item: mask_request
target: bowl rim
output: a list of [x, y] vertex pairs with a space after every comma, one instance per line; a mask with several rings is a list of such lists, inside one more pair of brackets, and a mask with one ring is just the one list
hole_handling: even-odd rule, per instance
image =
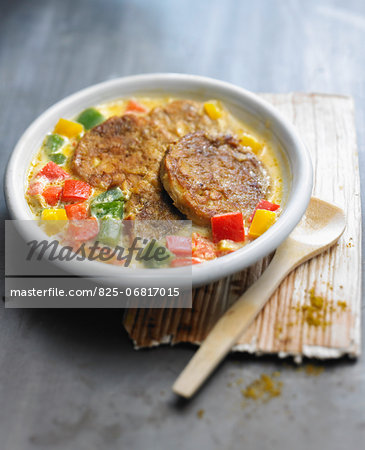
[[[172, 85], [188, 86], [192, 89], [206, 89], [216, 91], [219, 99], [234, 98], [245, 112], [252, 110], [270, 120], [270, 128], [274, 134], [279, 133], [286, 142], [285, 147], [282, 143], [283, 150], [290, 162], [292, 175], [292, 183], [286, 206], [276, 223], [260, 237], [243, 248], [225, 256], [192, 267], [192, 283], [194, 287], [211, 283], [248, 267], [274, 251], [288, 236], [301, 219], [308, 205], [311, 196], [313, 183], [313, 170], [310, 155], [292, 124], [288, 121], [270, 104], [250, 91], [227, 82], [203, 76], [177, 73], [153, 73], [116, 78], [93, 85], [67, 96], [50, 107], [31, 123], [17, 142], [7, 164], [4, 182], [5, 199], [11, 219], [21, 220], [33, 218], [21, 208], [25, 201], [24, 194], [25, 181], [20, 183], [16, 172], [17, 166], [22, 159], [23, 152], [27, 150], [27, 143], [46, 119], [61, 110], [66, 110], [93, 97], [101, 97], [99, 102], [119, 98], [115, 95], [107, 98], [106, 92], [121, 89], [120, 98], [124, 95], [122, 91], [134, 86], [135, 95], [144, 90], [150, 91], [158, 87], [171, 95], [190, 91], [187, 87], [181, 90], [166, 87]], [[129, 270], [128, 278], [132, 270], [96, 262], [84, 261], [86, 274], [91, 267], [87, 268], [87, 264], [97, 265], [100, 273], [100, 265], [107, 266], [102, 271], [108, 274], [117, 274], [116, 270], [120, 271]], [[162, 279], [173, 276], [178, 277], [180, 269], [176, 267], [173, 272], [169, 269], [158, 269]], [[144, 276], [146, 283], [157, 275], [155, 270], [143, 269], [138, 271], [139, 277]], [[284, 148], [291, 148], [290, 155]], [[74, 112], [80, 111], [81, 107]]]

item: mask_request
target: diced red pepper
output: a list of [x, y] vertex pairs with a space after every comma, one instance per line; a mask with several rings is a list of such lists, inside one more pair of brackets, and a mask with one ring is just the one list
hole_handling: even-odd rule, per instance
[[79, 201], [87, 200], [91, 194], [91, 189], [90, 185], [82, 181], [73, 179], [65, 181], [62, 195], [62, 201], [66, 202]]
[[65, 179], [70, 177], [70, 175], [60, 167], [52, 161], [50, 161], [45, 165], [37, 175], [38, 176], [45, 176], [48, 180], [52, 181]]
[[192, 257], [197, 258], [203, 260], [209, 260], [213, 259], [217, 257], [216, 248], [215, 244], [210, 240], [202, 236], [197, 233], [193, 233], [192, 238]]
[[256, 206], [256, 207], [249, 219], [249, 222], [253, 222], [252, 221], [257, 209], [262, 209], [271, 211], [275, 211], [280, 208], [280, 205], [276, 204], [273, 203], [266, 200], [261, 200]]
[[218, 242], [222, 240], [231, 240], [235, 242], [241, 242], [245, 240], [245, 235], [243, 217], [241, 212], [236, 212], [234, 213], [229, 213], [215, 216], [211, 218], [211, 222], [213, 241]]
[[143, 113], [147, 112], [147, 108], [138, 102], [134, 100], [129, 100], [126, 107], [126, 112], [143, 112]]
[[192, 252], [192, 243], [191, 238], [182, 236], [170, 235], [171, 236], [166, 236], [166, 240], [167, 248], [173, 253], [177, 256], [191, 256]]
[[29, 185], [27, 192], [28, 195], [33, 196], [40, 194], [43, 192], [44, 188], [48, 181], [45, 177], [43, 177], [41, 178], [31, 182]]
[[87, 203], [75, 203], [73, 204], [65, 205], [65, 208], [67, 216], [69, 220], [82, 220], [88, 218], [89, 214], [88, 213], [88, 207]]
[[62, 191], [62, 187], [60, 186], [48, 186], [44, 189], [42, 194], [45, 200], [49, 205], [53, 206], [57, 205], [58, 202], [61, 196]]
[[195, 257], [191, 258], [176, 258], [171, 262], [170, 267], [180, 267], [192, 265], [196, 264], [200, 264], [202, 261], [197, 258], [193, 258]]
[[74, 241], [87, 241], [97, 236], [99, 231], [99, 227], [97, 219], [92, 217], [93, 218], [88, 218], [84, 220], [72, 220], [69, 222], [68, 231], [70, 239]]

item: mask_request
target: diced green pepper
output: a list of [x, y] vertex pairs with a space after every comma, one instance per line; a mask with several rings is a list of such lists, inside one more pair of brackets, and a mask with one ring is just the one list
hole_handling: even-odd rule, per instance
[[106, 203], [95, 203], [97, 204], [92, 203], [91, 208], [91, 213], [94, 217], [98, 218], [102, 218], [121, 219], [123, 215], [124, 204], [120, 201], [113, 201]]
[[82, 124], [86, 130], [88, 130], [94, 127], [99, 124], [105, 120], [104, 116], [98, 111], [94, 108], [89, 108], [80, 113], [81, 114], [77, 117], [76, 121]]
[[119, 242], [120, 238], [121, 226], [122, 225], [121, 220], [111, 219], [102, 219], [100, 222], [100, 228], [97, 240], [111, 247], [116, 246]]
[[96, 217], [105, 219], [107, 218], [116, 219], [120, 219], [123, 217], [124, 205], [124, 195], [122, 190], [118, 187], [107, 191], [94, 198], [91, 204], [91, 214]]
[[49, 157], [53, 162], [59, 165], [63, 165], [66, 161], [67, 160], [66, 156], [61, 153], [53, 153], [55, 154], [51, 154]]
[[64, 143], [64, 138], [57, 134], [51, 134], [47, 136], [46, 137], [44, 141], [44, 146], [47, 151], [48, 154], [57, 152], [62, 146]]
[[94, 205], [102, 203], [107, 203], [112, 202], [116, 200], [121, 200], [121, 201], [125, 199], [123, 191], [118, 187], [117, 187], [104, 192], [96, 197], [92, 200], [92, 204]]
[[146, 246], [143, 250], [141, 254], [141, 258], [144, 265], [149, 268], [160, 268], [169, 265], [171, 261], [175, 258], [175, 255], [166, 248], [163, 244], [153, 238]]

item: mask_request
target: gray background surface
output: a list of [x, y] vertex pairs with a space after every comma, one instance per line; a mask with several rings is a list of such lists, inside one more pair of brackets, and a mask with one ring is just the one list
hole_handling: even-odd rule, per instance
[[[0, 310], [0, 450], [47, 449], [204, 449], [363, 449], [365, 437], [365, 359], [327, 363], [323, 375], [311, 377], [273, 358], [255, 358], [239, 355], [230, 357], [195, 399], [188, 403], [177, 400], [170, 392], [171, 384], [193, 354], [193, 347], [184, 346], [135, 352], [121, 325], [121, 311]], [[63, 97], [91, 84], [116, 77], [139, 73], [172, 71], [205, 75], [223, 79], [257, 92], [313, 91], [353, 95], [355, 99], [361, 171], [364, 167], [364, 76], [365, 6], [363, 0], [334, 1], [142, 0], [129, 1], [107, 0], [7, 0], [0, 3], [0, 142], [2, 171], [17, 140], [28, 125], [45, 109]], [[270, 373], [277, 368], [282, 371], [283, 395], [265, 404], [252, 402], [243, 407], [240, 389], [262, 373]], [[7, 210], [1, 197], [1, 216], [7, 218]], [[243, 385], [226, 385], [243, 377]], [[205, 409], [203, 419], [196, 418], [199, 409]]]

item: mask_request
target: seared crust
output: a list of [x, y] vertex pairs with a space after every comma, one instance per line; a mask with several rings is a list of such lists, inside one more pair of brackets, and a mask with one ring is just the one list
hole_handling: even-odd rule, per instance
[[[164, 144], [164, 153], [168, 145], [187, 133], [202, 129], [213, 131], [217, 129], [217, 121], [213, 121], [204, 113], [202, 104], [189, 100], [175, 100], [164, 105], [156, 107], [149, 113], [154, 129], [158, 129], [161, 133], [159, 137]], [[158, 168], [155, 172], [150, 171], [146, 177], [132, 189], [130, 201], [126, 204], [126, 218], [137, 218], [141, 220], [184, 220], [184, 217], [180, 211], [174, 207], [171, 199], [165, 190], [160, 180]], [[163, 156], [162, 154], [159, 163]]]
[[215, 215], [238, 211], [242, 212], [245, 219], [251, 215], [256, 205], [261, 199], [266, 197], [269, 187], [269, 180], [265, 168], [253, 153], [245, 151], [235, 138], [228, 136], [222, 136], [212, 137], [204, 132], [197, 132], [186, 136], [169, 146], [161, 165], [160, 175], [165, 188], [173, 200], [176, 207], [195, 223], [199, 225], [209, 225], [211, 217]]
[[[131, 225], [130, 232], [132, 240], [136, 236], [152, 239], [152, 238], [159, 239], [163, 238], [167, 234], [174, 234], [174, 231], [178, 232], [182, 225], [178, 221], [184, 220], [184, 216], [174, 206], [171, 199], [163, 187], [158, 175], [150, 180], [145, 179], [134, 189], [130, 199], [126, 204], [125, 219], [129, 219], [133, 221], [133, 225]], [[133, 220], [138, 218], [137, 222]]]
[[174, 206], [171, 199], [163, 187], [159, 177], [155, 176], [150, 179], [143, 179], [132, 191], [131, 199], [126, 203], [125, 217], [126, 219], [153, 220], [184, 220], [183, 216]]
[[135, 186], [149, 174], [157, 171], [166, 148], [166, 140], [160, 129], [154, 125], [150, 118], [126, 113], [123, 117], [112, 117], [86, 133], [76, 148], [72, 162], [72, 168], [75, 173], [94, 187], [106, 189], [112, 186], [119, 186], [124, 190], [128, 191]]
[[[219, 132], [219, 121], [210, 119], [204, 111], [203, 104], [189, 100], [175, 100], [165, 105], [154, 108], [149, 114], [144, 115], [128, 113], [120, 117], [112, 117], [86, 133], [77, 145], [72, 162], [73, 172], [94, 187], [104, 189], [119, 185], [122, 190], [130, 193], [130, 198], [126, 205], [125, 218], [151, 220], [181, 220], [183, 212], [197, 223], [208, 223], [210, 216], [205, 210], [208, 206], [212, 211], [212, 198], [205, 199], [194, 191], [191, 195], [196, 198], [192, 202], [181, 200], [183, 191], [192, 189], [197, 179], [204, 171], [204, 165], [209, 169], [210, 162], [201, 157], [201, 161], [194, 157], [188, 164], [197, 164], [199, 169], [191, 170], [190, 187], [183, 181], [180, 189], [179, 181], [170, 181], [169, 169], [161, 168], [164, 185], [180, 212], [174, 207], [170, 198], [166, 193], [159, 177], [160, 165], [168, 146], [186, 134], [202, 130], [213, 136]], [[222, 138], [211, 138], [213, 145], [224, 147]], [[251, 166], [258, 170], [259, 162], [253, 157]], [[236, 152], [246, 155], [245, 158], [248, 162], [252, 157], [241, 149]], [[211, 196], [218, 195], [219, 189], [212, 187]], [[261, 189], [251, 188], [250, 195], [256, 199], [255, 192]], [[225, 140], [225, 148], [234, 147], [232, 137], [230, 145]], [[198, 148], [203, 143], [201, 139], [192, 146]], [[199, 201], [204, 202], [205, 208], [200, 211]], [[206, 176], [203, 181], [209, 186], [209, 180]], [[230, 205], [239, 204], [231, 199]], [[170, 161], [170, 156], [163, 162]], [[181, 145], [183, 138], [177, 146]], [[250, 166], [246, 161], [245, 166]]]
[[201, 130], [212, 132], [219, 132], [219, 122], [215, 120], [210, 119], [208, 115], [204, 112], [203, 106], [201, 103], [189, 100], [175, 100], [165, 105], [156, 107], [150, 112], [150, 116], [153, 121], [164, 133], [166, 140], [172, 142], [188, 134]]
[[173, 205], [171, 200], [164, 190], [158, 176], [160, 163], [169, 141], [159, 127], [152, 121], [150, 117], [131, 114], [127, 114], [121, 117], [113, 117], [86, 133], [77, 146], [72, 162], [72, 169], [80, 177], [96, 188], [107, 189], [113, 186], [119, 186], [125, 191], [130, 193], [130, 199], [126, 205], [126, 218], [137, 218], [147, 220], [181, 220], [181, 214]]

